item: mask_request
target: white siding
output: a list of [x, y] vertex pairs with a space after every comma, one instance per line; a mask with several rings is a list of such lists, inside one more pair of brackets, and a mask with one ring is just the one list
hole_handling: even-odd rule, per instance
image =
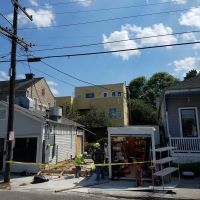
[[53, 146], [50, 146], [50, 150], [49, 161], [50, 162], [54, 163], [70, 159], [70, 156], [74, 157], [76, 153], [76, 128], [74, 127], [69, 127], [58, 125], [56, 125], [54, 130], [50, 133], [53, 134], [55, 133], [55, 137], [56, 151], [54, 156], [52, 159]]

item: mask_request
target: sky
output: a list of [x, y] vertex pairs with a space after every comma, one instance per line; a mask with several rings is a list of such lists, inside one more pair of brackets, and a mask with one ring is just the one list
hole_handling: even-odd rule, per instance
[[[50, 0], [19, 0], [19, 3], [26, 8], [27, 13], [33, 16], [33, 21], [30, 21], [20, 10], [18, 17], [18, 35], [33, 46], [26, 52], [19, 44], [17, 50], [17, 59], [26, 60], [31, 57], [40, 57], [60, 55], [73, 55], [96, 52], [111, 51], [127, 49], [136, 49], [133, 51], [127, 51], [103, 54], [99, 54], [83, 56], [72, 56], [44, 59], [40, 62], [31, 63], [23, 62], [17, 62], [17, 79], [24, 78], [24, 74], [29, 73], [34, 73], [36, 77], [45, 77], [51, 89], [55, 96], [70, 96], [74, 95], [74, 87], [91, 85], [89, 83], [96, 85], [118, 83], [123, 82], [128, 85], [131, 80], [140, 76], [150, 77], [157, 72], [167, 72], [182, 80], [186, 72], [192, 69], [200, 70], [200, 44], [184, 45], [179, 46], [145, 49], [141, 50], [140, 48], [161, 45], [199, 41], [200, 31], [200, 0], [60, 0], [56, 1]], [[10, 60], [11, 43], [8, 38], [0, 34], [0, 80], [8, 80], [8, 74], [10, 63], [1, 61]], [[10, 1], [0, 0], [0, 17], [0, 26], [11, 28], [9, 21], [12, 22], [13, 7]]]

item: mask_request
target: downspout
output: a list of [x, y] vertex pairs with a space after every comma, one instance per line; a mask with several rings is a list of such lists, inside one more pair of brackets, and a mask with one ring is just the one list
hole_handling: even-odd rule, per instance
[[167, 133], [170, 144], [171, 147], [171, 142], [170, 138], [171, 138], [169, 130], [168, 114], [168, 107], [166, 103], [166, 95], [164, 92], [164, 108], [165, 112], [166, 124]]

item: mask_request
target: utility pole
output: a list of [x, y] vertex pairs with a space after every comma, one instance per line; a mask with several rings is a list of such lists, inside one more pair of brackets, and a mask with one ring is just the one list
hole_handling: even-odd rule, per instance
[[[10, 78], [9, 97], [9, 102], [8, 115], [7, 134], [6, 153], [6, 162], [5, 167], [4, 182], [9, 183], [10, 181], [10, 175], [11, 163], [8, 162], [12, 160], [13, 149], [14, 131], [13, 127], [14, 117], [14, 111], [15, 93], [15, 89], [16, 69], [16, 55], [17, 43], [19, 43], [19, 40], [17, 36], [18, 14], [18, 8], [20, 8], [24, 13], [30, 17], [31, 18], [28, 18], [32, 20], [32, 16], [30, 16], [26, 13], [25, 9], [20, 6], [18, 2], [18, 0], [11, 0], [13, 4], [14, 8], [13, 17], [13, 32], [9, 34], [9, 31], [7, 31], [3, 30], [12, 38], [11, 57], [11, 64], [9, 72], [10, 72]], [[26, 43], [22, 41], [20, 41], [23, 43]]]

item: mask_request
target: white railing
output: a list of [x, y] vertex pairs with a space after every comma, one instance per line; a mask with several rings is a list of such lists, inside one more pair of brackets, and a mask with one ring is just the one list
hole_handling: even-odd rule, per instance
[[175, 151], [178, 152], [183, 152], [187, 153], [191, 152], [193, 153], [197, 153], [199, 152], [200, 154], [200, 138], [192, 138], [188, 137], [186, 138], [172, 137], [174, 138], [170, 138], [170, 145], [177, 148]]

